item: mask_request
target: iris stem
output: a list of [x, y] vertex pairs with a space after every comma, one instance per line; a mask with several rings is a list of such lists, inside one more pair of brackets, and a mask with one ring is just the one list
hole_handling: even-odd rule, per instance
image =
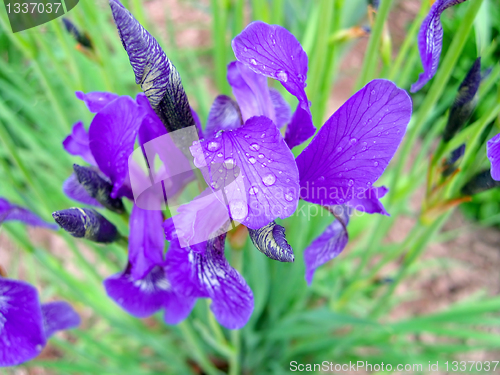
[[[229, 375], [236, 375], [240, 374], [240, 364], [241, 342], [240, 329], [234, 329], [236, 330], [231, 330], [230, 335], [231, 341], [233, 348], [233, 354], [229, 360], [230, 364]], [[235, 269], [241, 274], [243, 274], [243, 266], [242, 262], [243, 260], [243, 255], [242, 250], [235, 249], [231, 249], [231, 266]]]

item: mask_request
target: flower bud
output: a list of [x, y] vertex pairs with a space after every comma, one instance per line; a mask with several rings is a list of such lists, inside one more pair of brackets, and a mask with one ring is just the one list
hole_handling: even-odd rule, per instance
[[52, 215], [54, 219], [60, 227], [76, 238], [84, 238], [95, 242], [104, 243], [110, 243], [116, 241], [120, 236], [115, 226], [100, 214], [93, 209], [79, 208], [70, 208], [68, 209], [54, 212]]
[[471, 116], [477, 101], [476, 95], [481, 81], [481, 60], [479, 57], [474, 63], [459, 88], [458, 93], [452, 106], [449, 113], [448, 121], [443, 134], [443, 140], [446, 142], [450, 141], [453, 137], [467, 122]]
[[119, 214], [123, 213], [125, 209], [121, 198], [111, 198], [111, 193], [113, 189], [113, 185], [102, 177], [101, 177], [97, 171], [90, 167], [85, 167], [74, 164], [73, 166], [75, 174], [80, 184], [91, 197], [95, 199], [106, 208]]
[[276, 224], [274, 221], [263, 227], [256, 230], [248, 228], [250, 238], [257, 249], [271, 259], [280, 261], [281, 262], [294, 262], [294, 256], [292, 248], [286, 241], [285, 232], [285, 228]]
[[63, 17], [62, 20], [67, 31], [67, 32], [71, 34], [72, 36], [80, 45], [89, 49], [93, 49], [93, 47], [92, 43], [90, 39], [85, 33], [81, 33], [75, 25], [67, 18]]
[[443, 177], [447, 177], [454, 173], [457, 168], [458, 160], [463, 156], [465, 152], [466, 146], [467, 145], [463, 144], [454, 150], [453, 150], [448, 158], [444, 161], [443, 165], [443, 169], [442, 173]]
[[463, 195], [472, 195], [500, 186], [500, 181], [495, 181], [491, 176], [490, 170], [486, 170], [477, 174], [468, 182], [464, 185], [461, 191]]

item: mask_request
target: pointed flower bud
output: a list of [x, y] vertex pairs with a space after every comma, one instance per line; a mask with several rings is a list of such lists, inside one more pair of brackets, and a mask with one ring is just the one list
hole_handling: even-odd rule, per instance
[[136, 83], [140, 84], [151, 105], [169, 132], [195, 125], [188, 100], [181, 82], [179, 73], [156, 41], [118, 0], [110, 0], [109, 2], [122, 43], [127, 53], [136, 77]]
[[51, 215], [59, 225], [63, 229], [73, 236], [79, 238], [84, 238], [95, 242], [104, 243], [110, 243], [116, 241], [120, 236], [115, 226], [100, 214], [93, 209], [77, 208], [72, 208], [55, 212]]
[[92, 43], [90, 39], [85, 33], [81, 33], [79, 29], [67, 18], [63, 17], [62, 20], [63, 22], [67, 32], [72, 35], [72, 36], [80, 45], [89, 49], [93, 49], [93, 47]]
[[271, 259], [280, 261], [281, 262], [294, 262], [294, 256], [292, 248], [286, 241], [285, 232], [285, 228], [276, 224], [274, 221], [259, 229], [255, 230], [248, 228], [251, 240], [257, 249]]
[[463, 195], [472, 195], [500, 186], [500, 181], [496, 181], [493, 179], [489, 170], [485, 170], [477, 174], [468, 182], [464, 186], [461, 191]]
[[458, 93], [450, 110], [448, 121], [443, 134], [443, 140], [446, 142], [450, 141], [453, 137], [467, 122], [471, 116], [477, 101], [476, 96], [481, 80], [481, 60], [479, 57], [474, 63], [459, 88]]
[[453, 150], [448, 158], [444, 161], [443, 165], [443, 169], [442, 173], [443, 177], [445, 177], [449, 176], [457, 169], [457, 165], [460, 158], [464, 155], [466, 147], [466, 146], [467, 145], [463, 144], [454, 150]]
[[121, 198], [111, 198], [111, 193], [113, 189], [113, 185], [102, 177], [101, 177], [97, 171], [90, 167], [85, 167], [74, 164], [74, 171], [78, 181], [80, 184], [91, 197], [95, 199], [106, 208], [119, 214], [123, 213], [125, 209]]

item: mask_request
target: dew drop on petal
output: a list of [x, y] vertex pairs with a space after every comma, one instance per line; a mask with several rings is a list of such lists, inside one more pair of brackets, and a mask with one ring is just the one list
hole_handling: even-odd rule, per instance
[[257, 65], [257, 63], [255, 59], [253, 57], [250, 61], [251, 64], [253, 65]]
[[207, 148], [208, 150], [214, 152], [212, 151], [217, 151], [221, 146], [220, 142], [212, 141], [210, 143], [209, 141]]
[[354, 180], [352, 179], [351, 178], [348, 182], [348, 185], [351, 186], [354, 184]]
[[341, 152], [342, 151], [342, 147], [338, 146], [340, 147], [337, 147], [336, 151], [337, 149], [337, 152]]
[[373, 165], [376, 167], [379, 165], [379, 162], [375, 161]]
[[282, 70], [278, 70], [276, 74], [277, 79], [281, 81], [286, 83], [288, 79], [288, 73]]
[[272, 186], [276, 181], [276, 177], [273, 173], [269, 173], [262, 178], [262, 182], [267, 186]]
[[248, 161], [252, 164], [255, 164], [256, 163], [256, 159], [252, 156], [253, 157], [249, 157]]
[[263, 154], [259, 154], [258, 157], [262, 159], [263, 158], [266, 156]]
[[250, 150], [254, 151], [258, 151], [260, 148], [260, 146], [256, 143], [254, 143], [250, 145]]
[[257, 195], [257, 194], [259, 191], [258, 187], [254, 186], [250, 188], [249, 189], [248, 191], [250, 195]]
[[289, 202], [293, 201], [293, 194], [289, 192], [289, 193], [284, 194], [285, 201], [286, 199]]
[[248, 48], [246, 47], [244, 47], [244, 51], [247, 52], [248, 50]]
[[234, 168], [235, 166], [235, 162], [233, 158], [226, 158], [224, 161], [224, 167], [229, 170]]
[[229, 202], [229, 207], [231, 214], [232, 218], [236, 220], [241, 220], [247, 217], [248, 213], [248, 205], [242, 200], [236, 199]]
[[373, 95], [377, 92], [374, 90], [372, 90], [371, 93]]
[[321, 176], [317, 179], [320, 181], [324, 181], [325, 179], [325, 177], [323, 176]]
[[224, 157], [222, 156], [224, 155], [220, 152], [216, 155], [220, 158]]
[[351, 144], [353, 145], [357, 143], [357, 139], [355, 138], [351, 138], [350, 141]]

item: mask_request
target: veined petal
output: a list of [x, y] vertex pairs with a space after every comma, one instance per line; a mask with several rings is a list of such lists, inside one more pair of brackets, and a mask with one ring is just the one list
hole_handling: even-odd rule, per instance
[[291, 149], [301, 144], [312, 136], [316, 132], [316, 128], [314, 126], [311, 121], [309, 121], [311, 115], [299, 105], [294, 113], [291, 121], [286, 130], [285, 137], [285, 141], [289, 148]]
[[205, 140], [191, 147], [196, 166], [201, 168], [207, 183], [215, 190], [220, 189], [224, 194], [224, 202], [228, 205], [233, 219], [252, 229], [259, 229], [278, 217], [285, 218], [291, 215], [296, 209], [298, 202], [298, 171], [291, 152], [286, 145], [277, 128], [268, 117], [259, 116], [249, 119], [244, 126], [232, 131], [224, 132], [218, 137]]
[[327, 121], [307, 147], [296, 159], [300, 174], [301, 198], [307, 201], [323, 205], [331, 205], [342, 204], [352, 199], [356, 193], [367, 189], [379, 178], [392, 158], [402, 139], [411, 115], [411, 100], [405, 91], [396, 87], [392, 82], [380, 79], [369, 82], [366, 86], [356, 93], [336, 112]]
[[86, 94], [81, 91], [76, 91], [75, 93], [77, 98], [83, 101], [86, 105], [90, 112], [95, 113], [100, 111], [108, 104], [119, 97], [117, 94], [108, 92], [90, 92]]
[[109, 0], [113, 15], [123, 46], [127, 53], [136, 78], [136, 83], [140, 84], [151, 105], [169, 132], [195, 125], [187, 97], [184, 91], [179, 73], [163, 51], [156, 40], [152, 37], [123, 5], [117, 0]]
[[78, 327], [81, 322], [80, 316], [76, 312], [69, 303], [62, 301], [54, 301], [56, 302], [43, 303], [41, 307], [42, 312], [44, 329], [46, 337], [48, 338], [58, 331]]
[[270, 88], [269, 91], [274, 108], [276, 118], [275, 123], [278, 128], [281, 128], [286, 125], [289, 124], [292, 118], [291, 110], [289, 105], [283, 97], [279, 91], [273, 88]]
[[167, 253], [166, 269], [168, 277], [174, 287], [180, 294], [195, 297], [203, 297], [212, 299], [210, 307], [219, 323], [229, 329], [239, 329], [245, 325], [250, 317], [254, 306], [253, 294], [243, 278], [235, 269], [230, 266], [224, 255], [224, 246], [225, 234], [206, 242], [206, 250], [204, 254], [178, 248], [174, 242]]
[[286, 240], [285, 233], [285, 228], [277, 224], [273, 221], [267, 225], [256, 230], [249, 229], [249, 234], [253, 244], [257, 249], [271, 259], [283, 262], [294, 262], [294, 256], [292, 248]]
[[154, 211], [144, 210], [134, 205], [130, 218], [129, 257], [129, 261], [131, 265], [130, 275], [134, 281], [142, 278], [154, 267], [163, 262], [164, 244], [164, 238], [162, 225], [163, 219], [161, 211]]
[[304, 258], [306, 269], [305, 277], [308, 284], [311, 284], [314, 273], [317, 268], [340, 254], [348, 243], [348, 238], [347, 227], [349, 220], [350, 208], [343, 206], [328, 207], [329, 209], [336, 218], [336, 220], [326, 228], [324, 232], [309, 245], [304, 251]]
[[5, 199], [0, 197], [0, 224], [5, 221], [19, 221], [24, 223], [28, 225], [34, 226], [43, 227], [55, 230], [58, 229], [56, 225], [47, 223], [35, 214], [25, 208], [12, 204]]
[[250, 23], [232, 42], [233, 50], [237, 59], [255, 72], [277, 80], [293, 95], [299, 100], [299, 107], [305, 112], [296, 115], [301, 119], [301, 123], [296, 123], [292, 127], [305, 127], [305, 134], [313, 135], [315, 129], [313, 124], [308, 101], [305, 91], [308, 65], [307, 55], [298, 41], [289, 31], [279, 25], [269, 25], [260, 21]]
[[418, 45], [424, 72], [420, 74], [418, 81], [412, 85], [411, 90], [412, 93], [419, 91], [435, 74], [438, 68], [442, 46], [443, 31], [440, 19], [441, 13], [448, 8], [454, 5], [464, 2], [466, 0], [437, 0], [432, 6], [429, 13], [421, 25], [418, 36]]
[[112, 197], [117, 198], [119, 188], [125, 183], [128, 169], [127, 164], [129, 155], [132, 153], [136, 137], [144, 115], [144, 112], [140, 110], [138, 106], [130, 97], [122, 96], [108, 105], [98, 113], [97, 113], [92, 122], [89, 130], [90, 148], [95, 158], [100, 170], [110, 179], [113, 185]]
[[500, 181], [500, 134], [496, 135], [487, 142], [487, 156], [491, 164], [491, 176], [495, 181]]
[[72, 129], [72, 133], [66, 137], [66, 138], [63, 142], [63, 147], [69, 154], [82, 157], [86, 162], [92, 165], [96, 165], [96, 162], [92, 153], [89, 146], [89, 136], [87, 132], [84, 127], [82, 121], [75, 123]]
[[64, 181], [62, 189], [66, 196], [78, 202], [97, 207], [103, 207], [95, 198], [91, 197], [85, 188], [79, 183], [78, 179], [74, 173]]
[[230, 97], [223, 95], [218, 95], [214, 101], [211, 107], [206, 124], [205, 137], [209, 138], [215, 136], [216, 133], [221, 130], [230, 130], [238, 128], [242, 125], [242, 120], [240, 110], [237, 103], [233, 101]]
[[256, 73], [243, 63], [237, 61], [233, 61], [228, 66], [227, 79], [232, 88], [233, 93], [237, 100], [240, 109], [243, 122], [254, 116], [266, 116], [275, 122], [276, 116], [274, 106], [267, 83], [267, 79], [264, 75]]
[[16, 280], [12, 280], [0, 277], [0, 367], [13, 366], [23, 363], [37, 356], [46, 344], [46, 337], [43, 328], [42, 313], [36, 288], [25, 282]]
[[379, 199], [385, 196], [389, 189], [384, 186], [379, 187], [374, 187], [367, 189], [363, 192], [359, 192], [350, 200], [347, 203], [348, 206], [361, 212], [365, 212], [369, 214], [377, 213], [383, 215], [390, 216], [385, 209], [382, 203]]

